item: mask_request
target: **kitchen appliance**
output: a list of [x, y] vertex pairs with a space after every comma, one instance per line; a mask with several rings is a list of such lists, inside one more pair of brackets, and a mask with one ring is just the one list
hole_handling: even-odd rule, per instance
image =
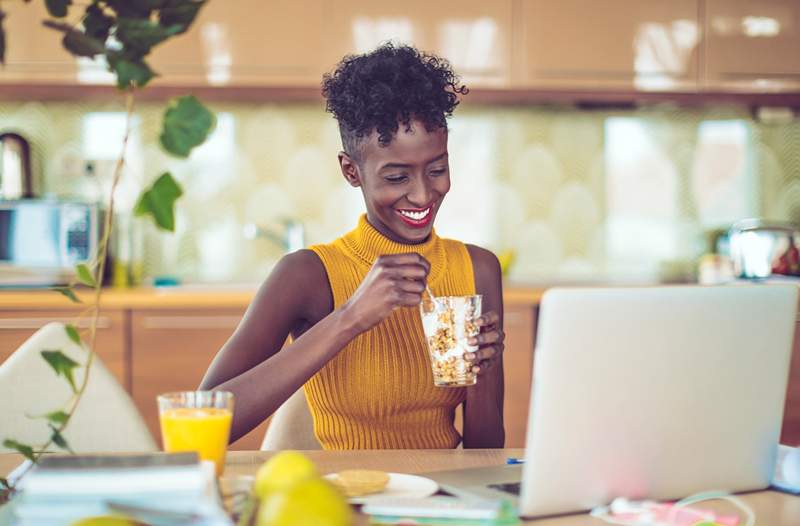
[[102, 226], [101, 213], [97, 205], [81, 202], [54, 200], [21, 199], [17, 200], [0, 200], [0, 286], [22, 286], [29, 287], [68, 284], [75, 276], [75, 264], [90, 261], [96, 253]]
[[751, 218], [736, 222], [729, 230], [729, 250], [736, 277], [747, 279], [764, 279], [779, 275], [800, 277], [800, 232], [792, 223], [770, 221], [762, 219]]
[[11, 199], [30, 198], [34, 196], [33, 191], [30, 157], [30, 147], [28, 141], [20, 135], [12, 132], [0, 133], [0, 199]]

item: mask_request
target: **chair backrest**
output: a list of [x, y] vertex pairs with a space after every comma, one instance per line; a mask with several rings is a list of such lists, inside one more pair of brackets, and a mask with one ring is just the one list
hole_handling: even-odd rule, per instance
[[[44, 419], [32, 419], [29, 415], [41, 415], [64, 408], [73, 393], [63, 375], [58, 377], [41, 355], [42, 350], [60, 350], [67, 356], [82, 365], [86, 363], [88, 351], [70, 340], [62, 323], [50, 323], [39, 330], [18, 348], [0, 367], [0, 440], [8, 438], [29, 444], [42, 444], [47, 441], [50, 432]], [[132, 399], [95, 354], [92, 364], [86, 389], [63, 435], [75, 453], [107, 452], [150, 452], [158, 449]], [[74, 371], [76, 387], [83, 381], [85, 369], [79, 366]], [[9, 451], [0, 445], [0, 452]]]
[[302, 387], [294, 393], [291, 397], [278, 408], [272, 417], [260, 450], [283, 450], [287, 449], [298, 450], [317, 450], [322, 449], [314, 434], [313, 427], [313, 419]]

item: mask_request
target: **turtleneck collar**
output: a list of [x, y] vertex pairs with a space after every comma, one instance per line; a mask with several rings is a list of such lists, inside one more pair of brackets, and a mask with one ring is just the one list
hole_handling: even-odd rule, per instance
[[342, 238], [343, 242], [356, 258], [368, 266], [371, 266], [379, 255], [407, 253], [418, 253], [427, 259], [431, 264], [431, 272], [427, 281], [432, 282], [443, 269], [445, 261], [445, 253], [439, 238], [434, 229], [426, 241], [416, 244], [407, 244], [394, 241], [386, 237], [368, 222], [365, 213], [359, 219], [357, 227]]

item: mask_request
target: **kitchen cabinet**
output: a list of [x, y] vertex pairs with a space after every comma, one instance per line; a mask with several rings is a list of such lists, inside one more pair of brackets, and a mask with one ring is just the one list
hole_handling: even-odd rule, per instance
[[[32, 310], [0, 310], [0, 363], [4, 362], [21, 344], [40, 328], [51, 322], [71, 323], [80, 330], [88, 327], [90, 322], [88, 318], [77, 319], [80, 312], [78, 309], [50, 310]], [[96, 343], [97, 355], [106, 367], [125, 388], [130, 392], [130, 382], [126, 365], [126, 313], [121, 310], [103, 310], [98, 319]]]
[[[324, 41], [322, 29], [331, 22], [326, 17], [326, 0], [306, 0], [299, 2], [288, 0], [209, 1], [202, 9], [190, 31], [156, 47], [152, 53], [151, 66], [164, 75], [164, 82], [172, 85], [181, 84], [222, 86], [227, 85], [319, 85], [323, 73], [334, 64], [322, 61], [323, 50], [330, 44]], [[162, 82], [157, 79], [154, 84]]]
[[[214, 356], [230, 336], [238, 324], [244, 312], [243, 308], [212, 309], [184, 309], [134, 309], [131, 315], [131, 352], [132, 392], [134, 400], [154, 436], [160, 439], [158, 412], [156, 398], [159, 394], [172, 391], [196, 390]], [[259, 450], [267, 426], [265, 422], [232, 445], [232, 449]]]
[[793, 446], [800, 446], [800, 316], [796, 328], [786, 398], [782, 431], [781, 436], [781, 443]]
[[504, 313], [505, 349], [503, 356], [504, 364], [504, 423], [506, 438], [505, 447], [525, 447], [525, 440], [531, 391], [537, 313], [538, 307], [531, 305], [511, 305], [506, 308]]
[[518, 26], [514, 43], [520, 53], [515, 57], [516, 84], [528, 88], [609, 89], [677, 91], [697, 89], [700, 31], [698, 15], [698, 0], [608, 0], [601, 5], [594, 0], [518, 0]]
[[705, 27], [705, 68], [704, 83], [706, 88], [722, 90], [770, 91], [776, 92], [800, 90], [800, 3], [796, 0], [706, 0]]
[[[542, 101], [560, 92], [565, 100], [607, 100], [616, 93], [624, 102], [643, 92], [672, 94], [673, 100], [684, 101], [688, 93], [703, 98], [705, 92], [746, 93], [751, 101], [766, 93], [797, 95], [800, 88], [800, 2], [793, 0], [608, 0], [601, 5], [592, 0], [499, 0], [495, 2], [464, 0], [455, 9], [447, 3], [410, 0], [404, 3], [374, 2], [367, 0], [239, 0], [207, 2], [190, 31], [154, 48], [148, 61], [161, 76], [152, 81], [154, 97], [175, 95], [177, 87], [191, 86], [218, 100], [318, 100], [320, 79], [346, 54], [364, 52], [387, 40], [409, 43], [447, 58], [468, 86], [477, 88], [474, 100], [486, 102], [515, 100]], [[47, 16], [43, 2], [6, 2], [7, 63], [0, 74], [0, 88], [18, 98], [92, 98], [82, 86], [114, 83], [112, 77], [89, 59], [76, 59], [63, 50], [59, 35], [40, 24]], [[38, 86], [35, 96], [24, 85]]]
[[2, 9], [7, 13], [3, 23], [6, 34], [6, 64], [0, 70], [0, 83], [11, 82], [52, 83], [72, 83], [77, 80], [78, 62], [75, 58], [63, 49], [60, 36], [55, 30], [44, 27], [41, 21], [49, 18], [44, 1], [30, 2], [17, 1], [2, 3]]
[[423, 50], [438, 54], [448, 59], [465, 82], [471, 86], [509, 86], [511, 70], [511, 39], [513, 19], [513, 0], [489, 2], [478, 0], [463, 0], [455, 7], [449, 3], [411, 0], [401, 3], [349, 0], [345, 2], [336, 2], [323, 29], [326, 44], [324, 51], [325, 61], [330, 69], [346, 54], [367, 52], [386, 40], [412, 44]]

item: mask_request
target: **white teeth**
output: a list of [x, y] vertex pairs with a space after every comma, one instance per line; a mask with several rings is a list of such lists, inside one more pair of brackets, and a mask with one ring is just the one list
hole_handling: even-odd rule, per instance
[[403, 215], [414, 220], [418, 221], [424, 219], [430, 212], [431, 208], [429, 208], [420, 212], [415, 212], [400, 210], [399, 212]]

